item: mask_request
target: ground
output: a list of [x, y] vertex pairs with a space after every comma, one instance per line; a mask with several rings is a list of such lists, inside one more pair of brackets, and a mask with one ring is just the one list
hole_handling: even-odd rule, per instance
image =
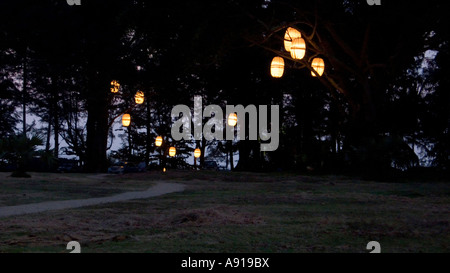
[[0, 173], [0, 207], [59, 200], [80, 199], [110, 196], [129, 191], [143, 191], [160, 182], [178, 183], [185, 186], [185, 191], [144, 199], [139, 199], [80, 208], [60, 210], [0, 218], [0, 252], [68, 252], [65, 247], [69, 241], [79, 241], [82, 252], [115, 252], [184, 253], [188, 252], [215, 253], [294, 253], [317, 252], [366, 252], [367, 242], [379, 241], [382, 252], [450, 252], [450, 183], [441, 181], [380, 182], [334, 175], [304, 175], [288, 173], [262, 173], [171, 171], [166, 173], [156, 172], [120, 175], [64, 174], [31, 173], [32, 178], [11, 178], [9, 173]]

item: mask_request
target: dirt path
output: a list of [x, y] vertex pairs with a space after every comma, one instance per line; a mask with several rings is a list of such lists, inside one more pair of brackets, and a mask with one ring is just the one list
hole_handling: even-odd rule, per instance
[[43, 212], [53, 210], [57, 210], [77, 208], [88, 206], [131, 200], [136, 199], [142, 199], [159, 196], [165, 194], [183, 191], [185, 189], [185, 185], [172, 183], [159, 183], [145, 191], [128, 192], [108, 197], [94, 198], [73, 200], [55, 201], [21, 205], [14, 206], [0, 207], [0, 218], [18, 215]]

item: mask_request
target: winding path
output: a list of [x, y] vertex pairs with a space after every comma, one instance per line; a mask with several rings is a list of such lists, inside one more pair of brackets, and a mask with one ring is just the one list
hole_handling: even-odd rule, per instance
[[138, 199], [144, 199], [159, 196], [170, 193], [179, 192], [183, 191], [185, 189], [185, 185], [172, 183], [159, 183], [145, 191], [126, 192], [121, 194], [106, 197], [71, 200], [45, 202], [13, 206], [0, 207], [0, 218], [18, 215], [37, 213], [54, 210], [59, 210], [77, 208], [95, 205]]

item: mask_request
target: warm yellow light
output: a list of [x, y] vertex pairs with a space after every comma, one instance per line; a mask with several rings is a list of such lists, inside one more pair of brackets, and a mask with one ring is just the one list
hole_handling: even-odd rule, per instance
[[271, 64], [271, 73], [272, 77], [276, 78], [280, 78], [283, 76], [284, 72], [284, 64], [285, 66], [284, 59], [281, 57], [274, 57]]
[[194, 153], [194, 157], [197, 158], [199, 158], [201, 155], [201, 150], [197, 148], [198, 149], [195, 149]]
[[169, 156], [174, 157], [176, 154], [176, 148], [174, 147], [170, 147], [169, 152]]
[[158, 147], [160, 147], [162, 145], [163, 141], [162, 137], [160, 136], [158, 136], [155, 141], [155, 145]]
[[[323, 59], [321, 58], [314, 58], [311, 65], [314, 70], [316, 71], [319, 76], [322, 76], [324, 72], [325, 68], [325, 64]], [[315, 77], [316, 77], [316, 74], [312, 71], [311, 70], [311, 75]]]
[[144, 102], [144, 93], [142, 91], [138, 91], [135, 95], [135, 100], [136, 104], [143, 104]]
[[122, 118], [122, 122], [123, 126], [127, 127], [129, 126], [131, 122], [131, 118], [130, 114], [124, 114]]
[[293, 59], [295, 59], [300, 60], [304, 58], [306, 51], [306, 44], [304, 39], [302, 38], [297, 38], [292, 41], [292, 45], [291, 50], [290, 52]]
[[165, 173], [166, 172], [166, 168], [163, 168], [163, 172]]
[[233, 126], [233, 127], [237, 125], [237, 119], [238, 121], [237, 114], [235, 113], [230, 113], [229, 117], [228, 118], [228, 124], [229, 126]]
[[300, 31], [299, 31], [294, 28], [290, 27], [285, 31], [284, 42], [285, 50], [290, 53], [292, 45], [292, 41], [297, 38], [301, 38], [301, 34]]
[[117, 93], [119, 91], [120, 85], [116, 80], [113, 80], [111, 83], [111, 92], [113, 93]]

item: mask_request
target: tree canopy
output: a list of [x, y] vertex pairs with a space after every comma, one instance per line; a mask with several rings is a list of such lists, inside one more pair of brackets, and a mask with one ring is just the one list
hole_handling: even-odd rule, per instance
[[[89, 0], [73, 6], [62, 0], [18, 0], [0, 2], [0, 115], [3, 121], [0, 127], [0, 139], [22, 132], [32, 133], [21, 115], [24, 109], [38, 117], [47, 152], [52, 148], [56, 158], [62, 153], [77, 156], [87, 172], [105, 171], [108, 165], [108, 154], [112, 158], [150, 162], [154, 159], [164, 159], [164, 152], [153, 144], [157, 135], [165, 137], [164, 149], [176, 145], [180, 155], [170, 163], [181, 168], [190, 167], [186, 160], [197, 145], [202, 149], [201, 163], [207, 158], [226, 159], [232, 166], [242, 170], [311, 169], [344, 170], [405, 170], [422, 165], [446, 169], [449, 164], [449, 141], [450, 107], [448, 74], [449, 42], [445, 1], [382, 1], [381, 6], [371, 6], [364, 0], [316, 1], [235, 0], [199, 1]], [[274, 152], [261, 152], [258, 141], [192, 141], [176, 142], [170, 137], [171, 109], [178, 104], [193, 106], [194, 95], [202, 96], [204, 105], [280, 105], [280, 147]], [[296, 61], [283, 47], [284, 34], [288, 27], [298, 28], [306, 42], [306, 57]], [[279, 80], [270, 76], [270, 62], [275, 55], [283, 57], [286, 63], [284, 75]], [[311, 59], [319, 56], [325, 60], [325, 74], [320, 77], [311, 77]], [[132, 125], [118, 132], [114, 130], [114, 121], [118, 121], [123, 113], [132, 113]], [[134, 94], [141, 90], [146, 97], [143, 105], [134, 105]], [[123, 137], [123, 148], [112, 151], [111, 142], [119, 136]], [[120, 93], [110, 93], [112, 79], [120, 83]], [[232, 162], [233, 155], [240, 160], [236, 166]]]

